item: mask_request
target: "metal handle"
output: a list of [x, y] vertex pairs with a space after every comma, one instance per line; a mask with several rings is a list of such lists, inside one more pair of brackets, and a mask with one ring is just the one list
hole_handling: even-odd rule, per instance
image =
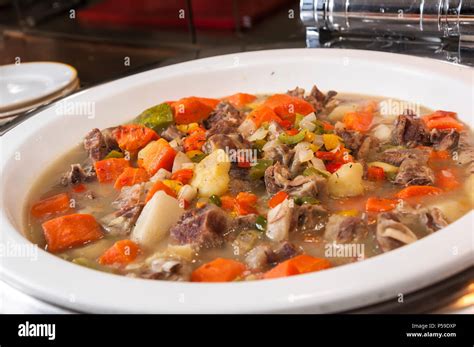
[[314, 31], [325, 30], [348, 33], [374, 35], [389, 35], [417, 37], [421, 36], [442, 37], [459, 37], [463, 35], [474, 35], [474, 0], [300, 0], [300, 17], [305, 26], [309, 27], [307, 33], [315, 37]]

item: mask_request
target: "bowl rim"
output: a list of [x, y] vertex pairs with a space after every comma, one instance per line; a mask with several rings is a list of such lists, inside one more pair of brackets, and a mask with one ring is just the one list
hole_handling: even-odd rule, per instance
[[[78, 311], [104, 313], [123, 312], [200, 313], [302, 312], [331, 312], [360, 307], [394, 297], [395, 293], [408, 293], [429, 284], [446, 278], [474, 264], [471, 232], [474, 219], [474, 212], [472, 211], [444, 229], [419, 241], [388, 253], [359, 262], [315, 273], [280, 279], [258, 281], [214, 284], [156, 281], [129, 278], [90, 270], [63, 260], [42, 250], [38, 251], [38, 263], [41, 268], [54, 269], [53, 279], [44, 277], [26, 258], [4, 257], [0, 263], [0, 278], [25, 292], [42, 300]], [[140, 84], [140, 79], [147, 74], [159, 71], [168, 77], [205, 66], [221, 65], [223, 59], [229, 60], [236, 56], [246, 61], [256, 58], [264, 61], [275, 57], [292, 58], [296, 53], [302, 56], [330, 58], [343, 54], [352, 58], [382, 60], [388, 64], [401, 64], [425, 70], [427, 65], [458, 76], [467, 83], [474, 77], [474, 70], [468, 67], [426, 58], [370, 51], [331, 49], [283, 49], [231, 54], [201, 59], [151, 70], [102, 84], [80, 91], [60, 100], [70, 100], [86, 93], [103, 91], [112, 86]], [[7, 142], [13, 143], [12, 148], [20, 144], [22, 133], [35, 133], [34, 125], [43, 125], [54, 121], [54, 117], [34, 117], [26, 120], [0, 137], [0, 146]], [[20, 245], [32, 244], [12, 224], [4, 207], [3, 190], [0, 190], [0, 221], [2, 228], [1, 243]], [[4, 172], [11, 150], [1, 157], [0, 174]], [[369, 281], [353, 275], [372, 272], [378, 275]], [[103, 291], [103, 288], [121, 288], [120, 293]], [[415, 264], [399, 263], [402, 258], [414, 260]], [[54, 106], [56, 102], [36, 112], [46, 112]], [[440, 254], [433, 252], [422, 252], [426, 248], [439, 250]], [[341, 285], [336, 288], [327, 285], [338, 281]], [[342, 282], [337, 278], [349, 278], [351, 283]], [[96, 288], [100, 288], [102, 296], [97, 294]], [[127, 300], [123, 301], [123, 293], [127, 293]], [[161, 293], [160, 297], [152, 296], [156, 292]], [[458, 247], [454, 255], [452, 247]], [[384, 266], [384, 272], [377, 270]]]

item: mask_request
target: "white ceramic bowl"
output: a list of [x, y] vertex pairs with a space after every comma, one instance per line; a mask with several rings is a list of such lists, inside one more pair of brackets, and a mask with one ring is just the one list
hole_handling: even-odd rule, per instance
[[[85, 133], [93, 127], [105, 128], [128, 120], [144, 109], [162, 101], [193, 95], [214, 97], [228, 95], [238, 91], [254, 93], [282, 92], [297, 85], [308, 88], [315, 83], [322, 89], [387, 96], [420, 103], [433, 108], [458, 112], [461, 119], [472, 125], [474, 69], [432, 60], [392, 54], [346, 50], [291, 49], [234, 54], [199, 60], [153, 70], [92, 88], [66, 98], [67, 102], [95, 102], [95, 117], [58, 115], [53, 105], [12, 130], [2, 137], [0, 215], [3, 248], [31, 244], [21, 235], [25, 199], [32, 184], [46, 166], [81, 140]], [[197, 313], [306, 312], [334, 312], [363, 306], [408, 293], [451, 276], [473, 264], [473, 211], [448, 227], [413, 244], [364, 261], [316, 273], [282, 279], [235, 283], [213, 284], [181, 283], [134, 279], [93, 271], [62, 260], [44, 251], [39, 251], [36, 262], [24, 257], [5, 256], [0, 263], [2, 279], [29, 294], [55, 304], [77, 310], [90, 312]]]

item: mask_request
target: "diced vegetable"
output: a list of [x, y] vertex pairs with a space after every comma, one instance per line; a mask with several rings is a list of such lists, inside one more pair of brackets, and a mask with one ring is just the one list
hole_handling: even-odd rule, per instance
[[194, 282], [228, 282], [234, 280], [243, 274], [247, 267], [243, 263], [230, 259], [218, 258], [214, 260], [201, 266], [194, 271], [191, 276], [191, 280]]
[[170, 105], [166, 103], [163, 103], [152, 107], [142, 112], [132, 123], [136, 124], [140, 124], [144, 126], [152, 129], [156, 131], [166, 128], [174, 122], [173, 111]]
[[220, 197], [221, 205], [222, 208], [227, 211], [233, 211], [235, 206], [235, 200], [233, 197], [226, 195]]
[[270, 208], [274, 208], [275, 207], [288, 198], [289, 195], [285, 191], [281, 191], [277, 193], [268, 201], [268, 205]]
[[249, 138], [248, 136], [248, 141], [255, 142], [253, 141], [261, 140], [265, 139], [265, 138], [269, 132], [269, 130], [264, 127], [259, 127]]
[[176, 180], [182, 183], [183, 184], [187, 184], [192, 180], [194, 173], [192, 169], [183, 169], [176, 171], [172, 174], [171, 179], [172, 180]]
[[54, 218], [43, 223], [42, 226], [47, 244], [47, 251], [54, 253], [60, 252], [70, 248], [83, 245], [89, 242], [95, 241], [103, 237], [102, 229], [93, 216], [89, 214], [73, 214]]
[[289, 119], [293, 124], [296, 113], [300, 114], [304, 116], [309, 114], [315, 111], [314, 107], [306, 101], [298, 97], [291, 96], [287, 94], [273, 94], [265, 100], [264, 105], [272, 109], [280, 118], [285, 119]]
[[212, 195], [222, 195], [227, 191], [230, 179], [229, 174], [230, 167], [231, 165], [228, 156], [224, 150], [218, 149], [213, 152], [196, 165], [194, 176], [191, 182], [191, 185], [196, 188], [202, 197], [208, 197]]
[[258, 202], [258, 197], [254, 194], [246, 192], [241, 192], [236, 196], [235, 201], [235, 206], [238, 214], [241, 215], [245, 215], [255, 213], [257, 213], [256, 206], [257, 200]]
[[336, 157], [336, 153], [334, 152], [321, 151], [317, 151], [315, 154], [315, 155], [318, 159], [331, 161], [335, 159]]
[[108, 183], [115, 182], [118, 177], [119, 177], [126, 168], [130, 167], [129, 161], [123, 158], [111, 158], [95, 162], [94, 165], [97, 178], [100, 183]]
[[137, 125], [131, 124], [117, 127], [114, 131], [114, 135], [120, 148], [125, 151], [135, 154], [144, 147], [150, 142], [159, 138], [159, 137], [155, 131], [142, 125]]
[[442, 193], [443, 192], [440, 188], [429, 186], [418, 186], [415, 185], [404, 188], [396, 194], [396, 197], [402, 199], [406, 199], [416, 197], [424, 196], [437, 195]]
[[177, 199], [170, 196], [163, 191], [158, 191], [153, 196], [150, 201], [146, 204], [141, 213], [131, 234], [131, 239], [144, 247], [150, 248], [156, 246], [169, 232], [170, 227], [176, 223], [184, 212]]
[[175, 114], [175, 120], [177, 124], [187, 124], [196, 122], [200, 122], [208, 118], [210, 114], [213, 110], [215, 106], [211, 105], [215, 103], [209, 103], [206, 98], [188, 97], [189, 98], [184, 98], [172, 104]]
[[118, 241], [110, 248], [106, 250], [103, 254], [98, 260], [99, 264], [104, 265], [126, 265], [130, 263], [135, 260], [139, 253], [140, 249], [138, 245], [130, 240], [127, 239]]
[[204, 130], [198, 130], [196, 131], [195, 131], [184, 139], [183, 144], [185, 151], [187, 152], [195, 150], [201, 150], [206, 141], [206, 135]]
[[260, 231], [265, 231], [267, 227], [267, 219], [264, 217], [260, 215], [259, 215], [256, 220], [255, 225], [256, 229]]
[[171, 197], [175, 198], [177, 196], [176, 195], [175, 191], [163, 183], [163, 181], [157, 181], [148, 192], [146, 198], [145, 202], [146, 202], [150, 201], [157, 191], [162, 191], [164, 192]]
[[185, 153], [178, 151], [174, 159], [173, 164], [172, 171], [173, 173], [179, 170], [187, 168], [188, 170], [190, 167], [189, 163], [191, 166], [195, 166], [191, 160]]
[[41, 218], [58, 213], [65, 212], [71, 209], [70, 203], [71, 205], [70, 199], [67, 193], [61, 193], [41, 200], [33, 205], [31, 209], [31, 214], [37, 218]]
[[267, 279], [277, 278], [290, 276], [307, 273], [323, 270], [331, 267], [331, 263], [326, 259], [322, 258], [318, 258], [306, 255], [300, 255], [285, 261], [279, 264], [272, 269], [268, 271], [264, 274], [264, 278]]
[[211, 195], [209, 198], [209, 202], [219, 207], [221, 207], [222, 206], [222, 202], [219, 196], [217, 195]]
[[199, 150], [195, 150], [187, 152], [186, 153], [186, 154], [190, 160], [194, 163], [198, 163], [202, 161], [207, 155], [203, 152]]
[[287, 133], [281, 133], [278, 138], [280, 142], [281, 142], [288, 145], [293, 145], [305, 140], [306, 130], [302, 130], [295, 134], [296, 135], [291, 135]]
[[274, 121], [280, 124], [282, 121], [282, 119], [276, 115], [276, 113], [270, 108], [266, 106], [259, 106], [259, 107], [255, 109], [251, 112], [249, 114], [247, 117], [257, 128], [261, 126], [263, 122], [269, 122]]
[[366, 207], [366, 211], [371, 212], [382, 212], [389, 211], [393, 209], [397, 206], [399, 200], [395, 199], [391, 199], [379, 198], [372, 197], [367, 200]]
[[444, 129], [454, 129], [460, 131], [464, 129], [464, 125], [456, 119], [457, 114], [453, 112], [441, 111], [435, 111], [433, 114], [427, 115], [422, 118], [426, 125], [430, 130], [433, 129], [443, 130]]
[[343, 119], [343, 123], [344, 123], [347, 130], [353, 130], [361, 132], [365, 132], [369, 130], [372, 124], [373, 118], [373, 114], [368, 112], [350, 112], [346, 113]]
[[264, 174], [267, 168], [273, 165], [273, 160], [267, 159], [259, 159], [256, 165], [252, 166], [249, 171], [249, 175], [252, 179], [256, 180], [261, 178], [264, 177]]
[[323, 134], [323, 139], [326, 150], [330, 151], [339, 147], [341, 140], [342, 139], [338, 136], [333, 134]]
[[138, 153], [138, 165], [146, 170], [150, 176], [154, 175], [158, 170], [162, 168], [171, 172], [176, 152], [169, 144], [165, 139], [159, 139], [159, 140], [151, 142], [144, 148]]
[[149, 176], [145, 169], [141, 168], [136, 168], [126, 167], [120, 175], [115, 182], [114, 188], [120, 190], [124, 186], [132, 186], [132, 185], [148, 181], [150, 177]]
[[434, 150], [430, 150], [430, 155], [429, 159], [430, 163], [432, 163], [438, 161], [442, 161], [449, 160], [451, 157], [448, 151], [446, 150], [440, 150], [438, 151]]
[[369, 168], [368, 166], [367, 177], [368, 179], [374, 181], [381, 181], [385, 180], [385, 173], [383, 168], [376, 166], [370, 166]]
[[331, 173], [326, 170], [322, 170], [314, 167], [307, 167], [303, 172], [303, 176], [311, 176], [316, 174], [321, 176], [325, 178], [329, 178], [331, 174]]
[[464, 189], [466, 192], [466, 194], [471, 205], [471, 207], [474, 207], [474, 174], [471, 174], [467, 179], [464, 185]]
[[459, 188], [462, 184], [459, 182], [457, 173], [452, 169], [440, 169], [442, 170], [437, 171], [435, 176], [435, 180], [436, 186], [437, 186], [445, 190], [450, 191]]
[[328, 180], [328, 188], [331, 195], [335, 197], [348, 197], [360, 195], [364, 193], [364, 188], [362, 184], [363, 168], [360, 163], [346, 163], [330, 176]]
[[329, 115], [328, 114], [328, 119], [333, 122], [337, 121], [341, 121], [346, 113], [349, 113], [354, 112], [357, 110], [358, 106], [357, 104], [341, 104], [333, 109]]
[[232, 95], [225, 98], [223, 100], [227, 101], [235, 107], [237, 108], [241, 108], [252, 102], [256, 100], [257, 97], [255, 95], [244, 93], [237, 93]]
[[384, 124], [380, 124], [373, 129], [373, 136], [378, 139], [381, 143], [385, 143], [390, 141], [392, 137], [392, 129], [388, 126]]
[[124, 154], [122, 152], [115, 150], [113, 150], [109, 152], [104, 159], [117, 158], [124, 158]]
[[372, 162], [368, 164], [368, 167], [377, 167], [382, 168], [385, 173], [394, 173], [394, 174], [398, 173], [399, 168], [390, 164], [384, 162], [380, 162], [379, 161], [375, 162]]
[[87, 187], [83, 184], [77, 184], [72, 187], [73, 192], [77, 193], [81, 193], [87, 190]]

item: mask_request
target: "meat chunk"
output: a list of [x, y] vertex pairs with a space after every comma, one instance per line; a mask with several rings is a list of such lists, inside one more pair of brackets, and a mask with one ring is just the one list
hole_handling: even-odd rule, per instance
[[357, 217], [345, 216], [334, 214], [329, 217], [325, 230], [324, 237], [328, 242], [344, 243], [352, 241], [357, 235], [358, 227], [361, 223], [361, 219]]
[[122, 236], [130, 234], [142, 210], [143, 206], [142, 204], [138, 204], [127, 209], [122, 209], [106, 216], [101, 219], [102, 224], [104, 228], [109, 234], [114, 235], [118, 235]]
[[204, 122], [206, 129], [208, 129], [207, 136], [209, 137], [216, 134], [227, 134], [236, 133], [239, 126], [242, 122], [244, 118], [244, 114], [242, 113], [229, 103], [227, 102], [220, 102], [216, 107], [216, 108], [211, 114]]
[[468, 174], [474, 173], [474, 147], [469, 138], [469, 134], [466, 132], [461, 132], [460, 136], [458, 148], [455, 158], [458, 165], [465, 166]]
[[335, 129], [335, 133], [342, 138], [346, 148], [350, 149], [352, 152], [357, 153], [363, 142], [365, 137], [362, 133], [356, 131], [346, 130], [343, 124], [339, 122], [340, 123], [336, 123]]
[[295, 152], [288, 146], [283, 144], [279, 144], [275, 143], [274, 145], [266, 147], [263, 151], [264, 153], [263, 157], [266, 159], [273, 160], [274, 163], [279, 163], [287, 167], [291, 165]]
[[84, 168], [79, 164], [72, 164], [70, 170], [63, 174], [60, 180], [61, 185], [66, 186], [70, 184], [74, 185], [89, 181], [95, 177], [95, 173], [91, 165]]
[[436, 150], [446, 150], [450, 151], [456, 149], [458, 146], [460, 136], [458, 132], [454, 129], [448, 130], [441, 130], [433, 129], [430, 134], [430, 140]]
[[394, 142], [399, 145], [404, 145], [408, 147], [414, 147], [418, 145], [424, 145], [429, 144], [429, 133], [422, 120], [418, 117], [412, 114], [403, 114], [398, 117], [395, 124], [394, 137]]
[[181, 139], [186, 135], [178, 129], [175, 125], [170, 125], [161, 132], [160, 136], [168, 141], [172, 141], [176, 139]]
[[103, 132], [96, 128], [90, 131], [85, 137], [83, 142], [84, 148], [88, 154], [91, 161], [94, 162], [101, 160], [112, 150], [118, 148], [117, 142], [116, 142], [111, 129], [107, 129], [103, 131]]
[[402, 246], [416, 241], [417, 237], [408, 227], [401, 223], [398, 217], [395, 213], [389, 212], [384, 213], [380, 213], [377, 219], [376, 238], [379, 245], [383, 252], [386, 252]]
[[406, 159], [413, 159], [422, 164], [427, 164], [429, 157], [429, 153], [421, 149], [409, 149], [393, 148], [384, 151], [381, 155], [381, 160], [396, 166], [400, 166], [402, 162]]
[[249, 214], [247, 215], [239, 216], [233, 219], [231, 224], [231, 228], [235, 230], [248, 230], [255, 229], [258, 215], [256, 214]]
[[206, 153], [211, 153], [217, 149], [230, 150], [238, 151], [236, 150], [250, 149], [250, 144], [246, 141], [243, 138], [240, 134], [233, 133], [231, 134], [217, 134], [210, 136], [206, 142], [203, 146], [203, 151]]
[[287, 188], [290, 182], [290, 172], [287, 167], [286, 167], [278, 162], [276, 164], [269, 167], [265, 170], [264, 179], [266, 187], [267, 193], [274, 194], [278, 192]]
[[268, 245], [259, 245], [255, 247], [247, 253], [245, 260], [246, 263], [250, 269], [255, 270], [262, 271], [269, 267], [269, 265], [282, 262], [295, 256], [299, 254], [300, 252], [294, 245], [287, 241], [282, 241], [274, 250]]
[[434, 232], [448, 225], [446, 218], [440, 209], [433, 207], [435, 208], [429, 208], [419, 214], [420, 218], [422, 224], [426, 226], [426, 229], [430, 232]]
[[189, 281], [191, 274], [191, 267], [186, 263], [182, 260], [174, 259], [169, 259], [164, 257], [162, 258], [158, 258], [151, 260], [149, 266], [147, 267], [139, 273], [139, 277], [147, 279], [159, 280], [176, 281]]
[[270, 209], [267, 215], [267, 227], [266, 234], [269, 239], [276, 241], [280, 241], [287, 240], [289, 236], [289, 232], [292, 225], [293, 217], [292, 211], [294, 207], [293, 201], [289, 199], [286, 199], [274, 208]]
[[289, 90], [288, 89], [287, 94], [294, 97], [304, 98], [305, 94], [305, 90], [304, 88], [296, 87], [296, 88], [292, 90]]
[[229, 221], [226, 213], [221, 209], [214, 205], [210, 204], [203, 208], [193, 208], [185, 212], [177, 223], [170, 230], [171, 238], [179, 244], [193, 244], [207, 248], [219, 246], [223, 243], [223, 235], [229, 228]]
[[132, 186], [126, 186], [122, 187], [121, 191], [118, 197], [112, 202], [112, 206], [117, 209], [123, 211], [127, 211], [134, 207], [138, 205], [143, 205], [145, 201], [145, 189], [144, 184], [136, 184]]
[[407, 159], [402, 162], [399, 171], [395, 178], [394, 183], [401, 185], [407, 186], [412, 185], [433, 185], [435, 178], [433, 170], [426, 165], [424, 165], [415, 159]]
[[323, 207], [319, 205], [308, 204], [304, 204], [300, 206], [294, 206], [292, 213], [292, 219], [290, 227], [290, 230], [319, 230], [323, 228], [327, 217], [327, 210]]
[[268, 262], [271, 263], [278, 263], [284, 261], [293, 257], [300, 253], [296, 246], [291, 243], [287, 241], [283, 241], [273, 250], [268, 255]]

